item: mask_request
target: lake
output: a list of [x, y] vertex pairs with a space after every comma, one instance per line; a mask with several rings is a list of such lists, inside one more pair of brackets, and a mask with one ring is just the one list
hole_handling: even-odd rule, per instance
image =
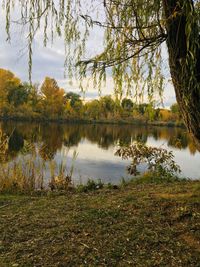
[[73, 171], [73, 181], [75, 184], [84, 183], [90, 178], [95, 180], [100, 179], [106, 183], [110, 182], [115, 184], [119, 183], [122, 177], [128, 179], [126, 168], [129, 163], [114, 155], [116, 150], [120, 144], [129, 145], [135, 141], [140, 141], [152, 146], [167, 148], [172, 151], [175, 156], [175, 161], [180, 165], [182, 172], [182, 176], [192, 178], [200, 178], [200, 154], [196, 149], [194, 144], [187, 133], [185, 129], [178, 128], [156, 127], [152, 126], [118, 125], [96, 124], [64, 124], [48, 123], [44, 124], [40, 123], [0, 122], [0, 128], [6, 135], [10, 136], [8, 151], [5, 160], [11, 164], [25, 158], [31, 157], [33, 152], [36, 156], [36, 159], [45, 164], [46, 168], [45, 174], [46, 184], [51, 177], [49, 164], [53, 162], [60, 166], [62, 163], [67, 166], [67, 171]]

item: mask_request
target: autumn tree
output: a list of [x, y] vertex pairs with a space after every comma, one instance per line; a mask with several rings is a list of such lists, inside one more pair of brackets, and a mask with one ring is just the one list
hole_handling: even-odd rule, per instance
[[15, 76], [12, 72], [4, 69], [0, 69], [0, 113], [3, 115], [7, 115], [4, 113], [7, 113], [9, 103], [11, 100], [10, 98], [13, 92], [15, 91], [15, 92], [19, 89], [21, 85], [21, 83], [20, 79]]
[[41, 87], [41, 92], [43, 96], [43, 109], [44, 115], [48, 116], [49, 117], [57, 115], [57, 116], [62, 115], [64, 108], [64, 95], [65, 93], [63, 89], [60, 89], [57, 83], [54, 79], [47, 77], [46, 77]]
[[[56, 32], [59, 37], [63, 32], [63, 38], [66, 46], [66, 59], [65, 63], [70, 73], [74, 62], [79, 62], [78, 67], [79, 72], [83, 77], [87, 76], [87, 69], [92, 70], [93, 80], [99, 79], [99, 81], [105, 80], [106, 73], [106, 69], [110, 68], [114, 79], [116, 95], [122, 95], [122, 89], [126, 86], [128, 91], [134, 89], [134, 95], [141, 96], [147, 90], [150, 101], [155, 94], [161, 95], [163, 88], [163, 78], [162, 55], [161, 50], [164, 44], [168, 49], [169, 67], [173, 84], [175, 89], [176, 97], [183, 119], [189, 131], [200, 146], [200, 38], [199, 34], [200, 30], [200, 0], [194, 0], [106, 0], [98, 1], [92, 0], [88, 2], [80, 0], [47, 1], [9, 0], [5, 0], [4, 4], [6, 8], [6, 16], [7, 22], [6, 27], [9, 40], [10, 34], [11, 9], [14, 4], [20, 11], [21, 17], [16, 23], [29, 26], [28, 42], [29, 52], [29, 73], [31, 73], [31, 68], [32, 44], [36, 33], [43, 27], [44, 31], [44, 45], [51, 39], [48, 35], [50, 33], [52, 38]], [[84, 52], [89, 33], [89, 28], [98, 26], [105, 30], [105, 45], [101, 53], [92, 58], [84, 59]], [[80, 20], [85, 21], [85, 31], [83, 31], [83, 24]], [[101, 16], [94, 16], [101, 10]], [[98, 10], [95, 12], [96, 5]]]
[[98, 120], [100, 117], [101, 113], [101, 109], [100, 105], [99, 100], [95, 100], [97, 99], [93, 100], [85, 104], [85, 113], [86, 117], [89, 117], [91, 119]]

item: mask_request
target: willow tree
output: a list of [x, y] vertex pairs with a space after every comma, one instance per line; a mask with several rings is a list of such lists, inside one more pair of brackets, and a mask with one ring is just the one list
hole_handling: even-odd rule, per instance
[[[129, 93], [134, 91], [136, 96], [141, 96], [147, 88], [150, 100], [157, 93], [162, 95], [163, 81], [165, 73], [162, 63], [162, 44], [167, 44], [169, 67], [178, 103], [187, 128], [200, 146], [200, 39], [199, 35], [200, 27], [200, 0], [90, 0], [86, 1], [80, 0], [4, 0], [3, 5], [6, 11], [6, 28], [9, 41], [13, 7], [19, 10], [20, 17], [15, 22], [26, 27], [28, 31], [27, 39], [29, 50], [29, 73], [31, 73], [32, 61], [32, 43], [37, 32], [42, 29], [44, 33], [44, 45], [55, 38], [55, 34], [64, 38], [66, 56], [65, 65], [70, 73], [80, 74], [82, 78], [87, 77], [90, 70], [94, 80], [99, 84], [106, 79], [107, 68], [111, 69], [114, 82], [116, 95], [120, 95], [125, 87]], [[102, 53], [88, 59], [84, 53], [90, 34], [91, 27], [99, 27], [106, 32]]]

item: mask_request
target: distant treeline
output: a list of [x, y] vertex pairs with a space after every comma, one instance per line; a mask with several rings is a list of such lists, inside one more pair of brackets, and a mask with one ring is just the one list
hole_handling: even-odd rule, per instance
[[153, 104], [136, 104], [130, 98], [125, 98], [121, 100], [117, 99], [113, 99], [110, 95], [105, 96], [86, 102], [82, 100], [80, 95], [72, 92], [65, 92], [65, 90], [59, 87], [55, 79], [46, 77], [42, 85], [40, 86], [36, 84], [32, 85], [28, 83], [23, 83], [11, 72], [0, 68], [0, 118], [25, 118], [33, 120], [57, 120], [61, 119], [65, 120], [69, 120], [116, 121], [125, 121], [129, 122], [133, 121], [154, 122], [152, 121], [172, 123], [181, 123], [181, 118], [177, 104], [173, 104], [170, 110], [155, 108]]

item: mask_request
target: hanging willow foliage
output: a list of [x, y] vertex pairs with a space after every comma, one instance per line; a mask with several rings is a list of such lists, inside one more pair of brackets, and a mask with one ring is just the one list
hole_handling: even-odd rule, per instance
[[[28, 28], [27, 40], [29, 53], [29, 74], [31, 80], [32, 67], [33, 41], [38, 31], [43, 31], [43, 38], [44, 46], [53, 41], [58, 35], [63, 37], [65, 45], [65, 65], [68, 71], [70, 77], [75, 74], [79, 74], [82, 79], [91, 74], [96, 85], [101, 86], [101, 82], [106, 80], [106, 69], [111, 69], [115, 87], [114, 85], [116, 95], [121, 96], [124, 86], [130, 94], [133, 87], [136, 96], [143, 96], [144, 88], [148, 88], [149, 97], [153, 97], [153, 88], [159, 89], [161, 94], [163, 78], [161, 66], [161, 45], [166, 39], [166, 33], [162, 25], [162, 10], [160, 1], [156, 0], [152, 1], [117, 1], [106, 1], [92, 0], [88, 1], [76, 0], [7, 0], [3, 0], [3, 7], [6, 11], [6, 28], [8, 40], [11, 38], [10, 29], [12, 22], [12, 16], [14, 8], [20, 11], [20, 17], [14, 22]], [[90, 27], [98, 26], [105, 31], [105, 40], [103, 52], [90, 59], [86, 59], [85, 51], [86, 43], [89, 37]]]
[[[116, 96], [121, 96], [124, 89], [130, 94], [140, 97], [144, 96], [144, 91], [147, 90], [150, 101], [157, 91], [162, 96], [164, 75], [162, 61], [161, 44], [169, 39], [169, 25], [178, 18], [185, 17], [186, 21], [184, 30], [187, 37], [185, 62], [181, 62], [184, 68], [191, 70], [190, 81], [191, 84], [195, 82], [196, 75], [194, 67], [196, 63], [196, 51], [199, 45], [199, 21], [200, 1], [182, 0], [98, 0], [23, 0], [3, 0], [3, 7], [6, 11], [6, 28], [8, 40], [11, 38], [10, 32], [13, 10], [16, 9], [20, 12], [20, 17], [14, 22], [22, 25], [28, 29], [27, 39], [29, 51], [29, 74], [31, 80], [32, 64], [32, 57], [33, 51], [32, 47], [33, 41], [38, 31], [43, 31], [43, 38], [44, 46], [53, 41], [58, 36], [64, 38], [65, 48], [65, 65], [70, 77], [73, 75], [83, 80], [85, 77], [92, 76], [95, 84], [101, 87], [102, 81], [106, 81], [106, 74], [111, 71], [114, 82], [114, 87]], [[87, 59], [85, 53], [87, 41], [90, 35], [90, 29], [97, 26], [104, 31], [105, 40], [102, 52], [92, 58]], [[196, 29], [195, 33], [193, 30], [194, 26]], [[179, 61], [183, 60], [180, 56]]]
[[[61, 0], [57, 1], [49, 0], [35, 0], [37, 1], [29, 0], [4, 0], [2, 6], [6, 11], [6, 24], [7, 40], [9, 41], [11, 37], [10, 32], [10, 28], [12, 23], [17, 24], [26, 28], [27, 32], [27, 40], [29, 59], [29, 77], [31, 81], [32, 65], [32, 57], [33, 51], [32, 47], [34, 39], [38, 31], [43, 31], [43, 43], [45, 48], [49, 42], [53, 43], [53, 40], [57, 37], [63, 37], [65, 45], [65, 49], [66, 59], [65, 64], [68, 68], [69, 73], [72, 73], [72, 62], [74, 58], [79, 61], [82, 57], [84, 53], [85, 44], [88, 34], [88, 29], [87, 24], [84, 30], [84, 34], [81, 34], [81, 29], [82, 31], [79, 14], [81, 13], [80, 6], [80, 1]], [[14, 21], [12, 19], [12, 15], [16, 9], [20, 14], [19, 18]]]

